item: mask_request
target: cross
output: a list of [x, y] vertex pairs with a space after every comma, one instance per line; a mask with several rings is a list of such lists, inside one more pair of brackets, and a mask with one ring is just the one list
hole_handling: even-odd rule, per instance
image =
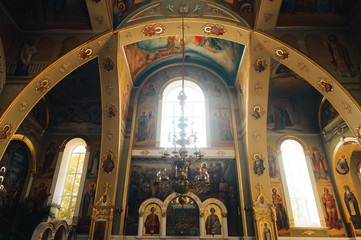
[[104, 186], [105, 190], [105, 194], [107, 194], [108, 189], [112, 186], [107, 182], [106, 183]]

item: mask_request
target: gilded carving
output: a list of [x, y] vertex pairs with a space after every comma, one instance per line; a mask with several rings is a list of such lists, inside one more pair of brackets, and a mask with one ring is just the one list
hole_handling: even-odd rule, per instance
[[103, 46], [105, 43], [105, 41], [103, 40], [99, 40], [98, 42], [99, 46]]
[[298, 63], [298, 66], [301, 71], [308, 72], [309, 70], [307, 66], [305, 65], [307, 64], [302, 63]]
[[114, 131], [112, 130], [108, 130], [106, 133], [107, 138], [109, 141], [113, 139], [112, 138], [114, 137]]
[[125, 35], [125, 38], [129, 39], [127, 38], [132, 38], [131, 32], [129, 32]]
[[341, 100], [341, 105], [343, 110], [346, 111], [349, 115], [353, 115], [352, 114], [351, 106], [348, 104], [342, 101]]
[[258, 96], [262, 91], [263, 88], [261, 84], [258, 82], [255, 86], [255, 91]]
[[45, 92], [46, 91], [50, 88], [50, 81], [47, 79], [41, 79], [43, 80], [39, 80], [36, 85], [35, 87], [35, 91], [41, 93]]
[[21, 111], [25, 111], [26, 110], [28, 106], [28, 102], [26, 101], [24, 101], [20, 103], [19, 110]]
[[316, 232], [308, 229], [304, 231], [299, 233], [301, 235], [313, 236], [317, 236], [318, 235], [317, 232]]
[[70, 65], [68, 64], [62, 64], [62, 65], [59, 70], [62, 74], [63, 73], [66, 71], [68, 70], [66, 69], [68, 69]]

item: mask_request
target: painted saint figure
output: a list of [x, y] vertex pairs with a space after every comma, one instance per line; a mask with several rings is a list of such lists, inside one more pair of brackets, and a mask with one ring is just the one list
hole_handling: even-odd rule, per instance
[[256, 154], [255, 157], [254, 165], [253, 167], [254, 173], [258, 175], [258, 176], [262, 175], [265, 169], [264, 164], [264, 160], [260, 158], [259, 154]]
[[30, 66], [35, 60], [38, 52], [35, 46], [35, 40], [33, 39], [27, 39], [25, 43], [22, 48], [20, 55], [20, 60], [15, 71], [15, 75], [18, 76], [24, 76], [28, 75], [28, 73]]
[[206, 224], [206, 234], [209, 235], [221, 235], [221, 224], [219, 219], [217, 215], [213, 214], [215, 213], [215, 209], [213, 208], [210, 209], [211, 214], [207, 217]]
[[147, 137], [148, 119], [145, 111], [143, 111], [141, 116], [139, 117], [138, 122], [138, 127], [137, 142], [145, 141]]
[[330, 194], [329, 195], [329, 190], [326, 188], [324, 188], [324, 193], [321, 199], [324, 206], [325, 211], [326, 223], [329, 229], [336, 228], [338, 229], [337, 224], [338, 219], [338, 215], [336, 207], [336, 205], [334, 197]]
[[293, 123], [292, 123], [287, 110], [286, 109], [283, 105], [284, 104], [279, 103], [274, 105], [274, 114], [275, 130], [283, 130], [287, 127], [290, 127], [294, 125]]
[[328, 42], [328, 47], [327, 49], [329, 54], [330, 60], [330, 62], [335, 70], [338, 70], [342, 78], [343, 77], [353, 77], [352, 68], [353, 68], [353, 64], [348, 52], [347, 48], [340, 43], [338, 42], [338, 38], [336, 35], [332, 34], [328, 36], [329, 44]]
[[353, 224], [355, 229], [361, 229], [361, 218], [359, 209], [358, 202], [355, 196], [351, 191], [348, 185], [345, 185], [344, 188], [345, 191], [344, 196], [344, 201], [345, 203], [351, 218], [351, 220]]
[[343, 175], [348, 173], [349, 171], [349, 167], [347, 161], [345, 157], [345, 154], [342, 154], [340, 159], [339, 159], [337, 163], [336, 170], [338, 173]]
[[155, 214], [156, 208], [154, 207], [151, 208], [151, 213], [147, 216], [144, 224], [145, 228], [145, 233], [148, 234], [159, 234], [160, 230], [160, 224], [159, 219], [157, 214]]
[[93, 183], [89, 185], [89, 189], [88, 190], [85, 194], [83, 198], [83, 203], [81, 223], [84, 224], [89, 224], [90, 222], [90, 218], [92, 211], [92, 207], [94, 202], [96, 187], [94, 183]]
[[317, 148], [313, 147], [312, 150], [312, 154], [311, 156], [313, 165], [316, 172], [316, 178], [318, 179], [322, 179], [327, 180], [328, 178], [326, 172], [326, 166], [325, 164], [323, 155], [319, 152]]
[[263, 233], [264, 237], [263, 239], [266, 240], [272, 240], [271, 231], [268, 227], [266, 222], [264, 225]]
[[269, 170], [269, 174], [270, 178], [275, 178], [277, 173], [276, 157], [270, 146], [267, 147], [268, 151], [268, 158]]
[[112, 159], [112, 155], [111, 154], [107, 154], [107, 158], [104, 161], [102, 167], [104, 171], [104, 172], [108, 173], [112, 172], [112, 171], [114, 168], [115, 167], [114, 162]]
[[274, 204], [276, 208], [277, 222], [277, 228], [280, 229], [289, 229], [288, 217], [287, 216], [286, 211], [283, 204], [283, 201], [280, 195], [278, 193], [277, 195], [277, 190], [278, 189], [274, 188], [272, 190], [272, 199]]

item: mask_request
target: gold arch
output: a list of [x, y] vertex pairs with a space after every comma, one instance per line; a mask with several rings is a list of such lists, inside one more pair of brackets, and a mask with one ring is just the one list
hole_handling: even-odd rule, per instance
[[21, 142], [25, 143], [29, 150], [31, 155], [31, 173], [34, 174], [36, 173], [36, 155], [35, 148], [33, 144], [30, 139], [25, 136], [26, 135], [20, 134], [17, 134], [13, 135], [10, 141], [18, 140], [19, 141], [23, 141]]
[[86, 149], [89, 149], [91, 146], [91, 142], [88, 137], [85, 136], [81, 134], [74, 134], [76, 135], [72, 135], [68, 137], [61, 143], [60, 148], [60, 149], [64, 149], [67, 143], [71, 140], [77, 138], [79, 138], [85, 141], [86, 143]]

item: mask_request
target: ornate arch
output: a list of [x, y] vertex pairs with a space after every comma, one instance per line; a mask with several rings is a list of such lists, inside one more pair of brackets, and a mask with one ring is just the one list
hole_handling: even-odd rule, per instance
[[144, 214], [144, 211], [146, 207], [150, 204], [156, 204], [161, 208], [162, 214], [163, 215], [167, 212], [165, 211], [164, 210], [163, 203], [160, 199], [156, 198], [150, 198], [146, 200], [140, 205], [139, 210], [139, 214], [142, 215]]
[[222, 214], [222, 215], [226, 215], [227, 213], [227, 209], [223, 202], [218, 199], [214, 198], [210, 198], [206, 199], [203, 203], [203, 207], [206, 208], [207, 206], [207, 205], [211, 204], [215, 204], [220, 207]]

